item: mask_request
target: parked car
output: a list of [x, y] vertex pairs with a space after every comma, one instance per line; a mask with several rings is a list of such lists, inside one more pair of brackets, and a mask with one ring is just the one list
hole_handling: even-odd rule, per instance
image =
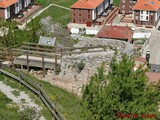
[[146, 54], [150, 54], [150, 50], [148, 49]]
[[141, 28], [140, 30], [141, 32], [145, 32], [145, 28]]

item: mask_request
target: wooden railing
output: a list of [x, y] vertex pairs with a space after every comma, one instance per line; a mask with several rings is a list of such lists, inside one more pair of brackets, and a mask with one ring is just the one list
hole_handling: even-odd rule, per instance
[[[0, 48], [0, 55], [4, 56], [6, 60], [11, 62], [12, 69], [14, 66], [14, 64], [18, 64], [22, 66], [27, 66], [27, 71], [29, 74], [29, 68], [30, 66], [43, 68], [42, 69], [43, 71], [43, 76], [45, 76], [45, 69], [54, 69], [55, 73], [58, 69], [58, 67], [61, 63], [62, 56], [67, 55], [80, 54], [85, 53], [89, 53], [106, 51], [109, 49], [113, 49], [109, 46], [94, 46], [76, 47], [57, 47], [45, 46], [33, 43], [23, 43], [17, 48], [11, 48], [3, 49], [5, 48]], [[4, 50], [1, 50], [2, 49]]]
[[45, 92], [40, 85], [25, 75], [21, 72], [11, 68], [5, 65], [1, 64], [0, 65], [0, 72], [7, 76], [8, 76], [19, 82], [29, 89], [33, 92], [39, 96], [39, 97], [47, 107], [53, 115], [54, 119], [57, 120], [65, 120], [65, 119], [62, 114], [58, 109], [54, 103], [53, 103]]

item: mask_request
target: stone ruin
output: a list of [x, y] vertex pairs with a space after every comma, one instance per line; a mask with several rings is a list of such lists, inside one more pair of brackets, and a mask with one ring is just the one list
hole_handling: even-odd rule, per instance
[[[125, 42], [116, 40], [108, 39], [96, 38], [82, 37], [81, 36], [80, 41], [78, 44], [74, 45], [74, 47], [78, 47], [97, 46], [108, 46], [108, 48], [106, 51], [102, 51], [86, 53], [68, 55], [64, 55], [62, 58], [61, 65], [61, 70], [59, 74], [57, 75], [55, 74], [53, 70], [48, 70], [47, 75], [43, 78], [39, 76], [41, 75], [35, 74], [33, 75], [39, 78], [51, 83], [52, 84], [59, 87], [63, 88], [68, 91], [76, 94], [79, 96], [83, 95], [82, 94], [82, 89], [89, 81], [92, 75], [93, 76], [97, 71], [97, 67], [99, 67], [103, 64], [101, 63], [105, 63], [105, 73], [107, 74], [109, 70], [111, 60], [113, 57], [115, 53], [115, 50], [117, 50], [117, 60], [121, 60], [121, 57], [124, 53], [128, 55], [132, 55], [134, 53], [133, 46], [132, 44]], [[83, 69], [79, 69], [79, 62], [80, 64], [82, 60], [84, 64]], [[95, 49], [90, 49], [92, 50], [96, 50], [100, 48], [97, 48]]]

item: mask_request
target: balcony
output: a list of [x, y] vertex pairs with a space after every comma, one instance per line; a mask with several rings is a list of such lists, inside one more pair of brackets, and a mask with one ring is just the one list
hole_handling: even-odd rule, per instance
[[22, 12], [20, 12], [18, 16], [11, 21], [15, 21], [19, 24], [21, 24], [26, 21], [27, 21], [27, 19], [31, 17], [34, 13], [38, 11], [42, 8], [41, 5], [37, 4], [32, 5], [28, 6], [27, 10]]

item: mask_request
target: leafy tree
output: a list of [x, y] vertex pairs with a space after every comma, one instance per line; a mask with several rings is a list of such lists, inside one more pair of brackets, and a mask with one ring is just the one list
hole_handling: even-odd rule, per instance
[[26, 25], [27, 29], [22, 30], [18, 29], [17, 24], [16, 22], [5, 21], [1, 21], [0, 24], [1, 32], [4, 33], [3, 36], [0, 37], [0, 46], [9, 47], [20, 44], [20, 43], [24, 42], [28, 42], [37, 43], [40, 35], [44, 35], [45, 34], [41, 27], [41, 26], [38, 20], [32, 20], [30, 24], [27, 27]]
[[[138, 116], [134, 118], [136, 120], [140, 120], [145, 118], [141, 116], [143, 114], [148, 115], [153, 114], [155, 115], [157, 120], [160, 119], [159, 113], [158, 110], [158, 103], [160, 99], [158, 98], [160, 98], [158, 90], [159, 87], [151, 84], [149, 86], [147, 83], [148, 78], [145, 75], [146, 70], [142, 70], [143, 65], [138, 69], [135, 71], [133, 70], [134, 64], [134, 62], [132, 58], [125, 55], [124, 55], [121, 61], [117, 62], [115, 58], [111, 61], [110, 66], [110, 70], [107, 76], [104, 73], [104, 68], [103, 64], [99, 69], [98, 67], [98, 73], [96, 74], [92, 77], [90, 82], [86, 87], [84, 91], [82, 105], [84, 109], [83, 115], [86, 119], [95, 120], [109, 120], [122, 119], [122, 118], [118, 118], [117, 113], [128, 114], [138, 114]], [[134, 116], [130, 116], [130, 118], [124, 118], [125, 119], [130, 119]]]

